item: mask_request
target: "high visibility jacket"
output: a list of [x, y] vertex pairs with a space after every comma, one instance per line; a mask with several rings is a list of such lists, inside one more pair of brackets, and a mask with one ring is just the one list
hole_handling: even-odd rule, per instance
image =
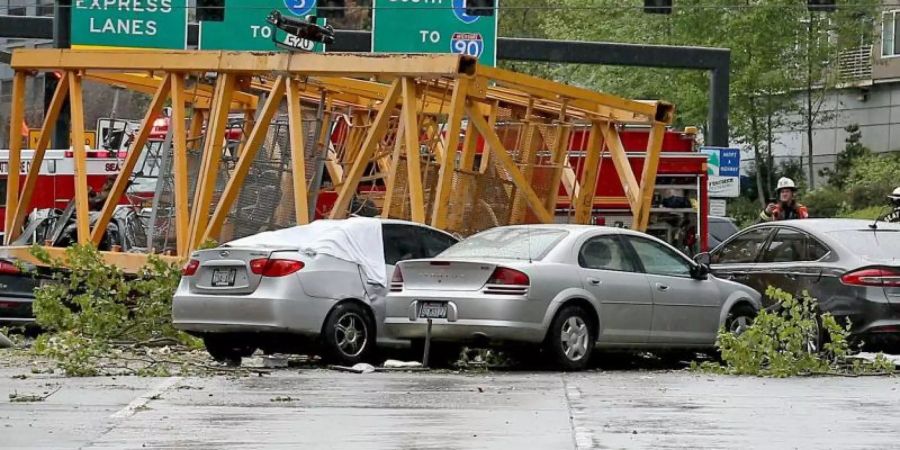
[[760, 218], [765, 221], [777, 221], [781, 220], [804, 219], [809, 218], [808, 209], [803, 204], [796, 203], [786, 208], [782, 208], [782, 204], [777, 204], [770, 217], [764, 209], [760, 214]]

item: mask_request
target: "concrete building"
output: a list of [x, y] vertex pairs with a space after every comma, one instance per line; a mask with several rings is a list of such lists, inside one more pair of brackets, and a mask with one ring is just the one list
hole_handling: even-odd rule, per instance
[[[842, 53], [837, 61], [841, 82], [838, 88], [826, 93], [821, 110], [828, 119], [815, 126], [813, 137], [813, 163], [816, 174], [816, 185], [820, 185], [819, 169], [834, 167], [836, 154], [843, 150], [847, 133], [845, 127], [855, 124], [859, 126], [862, 134], [862, 143], [875, 152], [900, 151], [900, 3], [890, 7], [886, 7], [875, 24], [875, 40], [870, 43], [863, 43], [857, 48]], [[780, 128], [776, 133], [777, 141], [773, 151], [777, 164], [788, 159], [801, 159], [807, 168], [808, 144], [804, 128], [798, 116], [788, 116], [786, 122], [795, 124]], [[744, 157], [752, 161], [752, 154]]]

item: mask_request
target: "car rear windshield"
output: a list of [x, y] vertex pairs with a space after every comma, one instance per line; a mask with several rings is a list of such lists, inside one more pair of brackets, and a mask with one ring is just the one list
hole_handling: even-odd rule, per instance
[[468, 238], [458, 243], [441, 253], [438, 257], [447, 258], [492, 258], [524, 260], [540, 260], [569, 233], [565, 230], [548, 228], [514, 227], [512, 228], [499, 228], [483, 232]]
[[900, 230], [848, 230], [836, 231], [829, 233], [831, 237], [840, 242], [853, 253], [859, 256], [882, 260], [885, 259], [895, 259], [900, 257]]

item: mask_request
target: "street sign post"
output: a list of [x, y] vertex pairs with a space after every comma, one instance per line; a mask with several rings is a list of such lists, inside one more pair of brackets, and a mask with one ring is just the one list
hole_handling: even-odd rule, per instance
[[[324, 52], [324, 45], [290, 35], [266, 22], [266, 18], [272, 10], [279, 10], [283, 15], [301, 18], [317, 14], [317, 0], [227, 0], [223, 21], [201, 21], [199, 29], [199, 49], [204, 50], [267, 51], [280, 50], [273, 40], [273, 34], [275, 39], [287, 46], [306, 51]], [[316, 23], [324, 25], [324, 19], [319, 18]]]
[[185, 49], [187, 42], [188, 0], [108, 1], [73, 0], [71, 10], [71, 44], [73, 48], [84, 47], [180, 49]]
[[701, 147], [700, 151], [708, 156], [707, 162], [709, 195], [711, 197], [736, 197], [740, 196], [740, 150], [735, 148], [705, 147]]
[[399, 53], [458, 53], [476, 56], [481, 64], [496, 66], [497, 13], [493, 16], [472, 16], [465, 14], [465, 0], [422, 0], [418, 1], [398, 0], [374, 0], [372, 43], [372, 52]]

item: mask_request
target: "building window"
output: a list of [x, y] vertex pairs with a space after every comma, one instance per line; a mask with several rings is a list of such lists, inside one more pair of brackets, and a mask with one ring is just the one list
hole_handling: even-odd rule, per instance
[[53, 1], [43, 1], [38, 3], [36, 14], [38, 16], [54, 16], [54, 8]]
[[900, 56], [900, 43], [896, 37], [899, 28], [897, 23], [900, 23], [900, 10], [895, 10], [893, 11], [888, 11], [883, 13], [882, 18], [882, 56]]

